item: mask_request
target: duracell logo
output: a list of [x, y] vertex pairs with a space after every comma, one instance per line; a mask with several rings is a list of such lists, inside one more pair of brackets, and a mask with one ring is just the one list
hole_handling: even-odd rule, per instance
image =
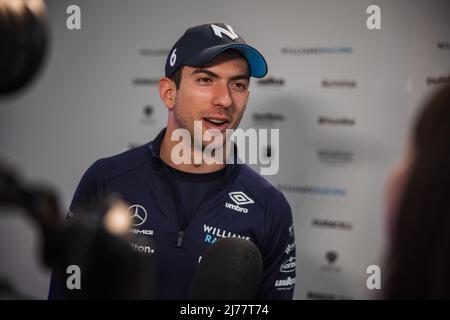
[[169, 53], [170, 50], [168, 49], [158, 49], [146, 48], [142, 48], [140, 51], [140, 55], [145, 56], [150, 56], [154, 57], [157, 56], [162, 56], [166, 57]]
[[284, 121], [285, 119], [284, 115], [279, 113], [266, 112], [262, 113], [255, 112], [253, 115], [253, 118], [255, 122], [267, 122]]
[[133, 85], [138, 86], [157, 86], [159, 82], [159, 78], [134, 78], [133, 81]]
[[323, 81], [322, 79], [321, 86], [324, 88], [334, 88], [338, 89], [349, 88], [356, 88], [356, 81], [354, 80], [332, 80], [324, 79]]
[[331, 47], [285, 47], [281, 48], [281, 53], [287, 55], [318, 55], [323, 54], [327, 55], [332, 54], [352, 54], [353, 52], [352, 47], [346, 46], [333, 46]]
[[349, 231], [353, 229], [353, 225], [351, 222], [340, 220], [325, 219], [313, 218], [311, 222], [311, 226], [315, 227], [324, 228], [338, 229], [345, 230]]
[[355, 119], [345, 117], [337, 118], [333, 118], [324, 116], [320, 116], [318, 119], [318, 124], [321, 125], [327, 125], [346, 126], [354, 126], [356, 122]]
[[323, 163], [330, 164], [342, 164], [351, 163], [353, 160], [353, 152], [351, 151], [339, 150], [318, 150], [317, 153], [318, 160]]
[[447, 84], [450, 83], [450, 76], [442, 76], [440, 77], [427, 77], [426, 79], [426, 83], [428, 86], [435, 85]]
[[437, 48], [441, 50], [450, 50], [450, 42], [448, 41], [438, 41], [437, 44]]
[[283, 78], [267, 77], [268, 78], [261, 79], [257, 81], [257, 84], [260, 86], [268, 87], [269, 86], [276, 87], [280, 87], [284, 86], [286, 82]]

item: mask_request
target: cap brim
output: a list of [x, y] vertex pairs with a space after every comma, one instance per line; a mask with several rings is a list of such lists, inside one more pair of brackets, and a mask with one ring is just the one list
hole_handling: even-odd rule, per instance
[[248, 63], [249, 67], [249, 75], [256, 78], [262, 78], [267, 74], [268, 70], [267, 64], [262, 54], [252, 47], [244, 44], [231, 44], [227, 45], [220, 45], [211, 47], [203, 51], [198, 55], [194, 58], [188, 59], [183, 63], [187, 65], [196, 67], [201, 66], [206, 64], [219, 54], [229, 49], [233, 49], [241, 53], [246, 59]]

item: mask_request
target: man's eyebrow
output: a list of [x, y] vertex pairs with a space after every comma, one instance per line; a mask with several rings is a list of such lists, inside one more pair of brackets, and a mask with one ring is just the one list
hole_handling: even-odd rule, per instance
[[250, 76], [246, 74], [241, 74], [243, 75], [239, 75], [231, 77], [230, 80], [248, 80], [248, 81], [250, 80]]
[[199, 73], [204, 73], [214, 78], [219, 78], [219, 76], [217, 74], [206, 69], [195, 69], [191, 74], [191, 76]]
[[[205, 69], [195, 69], [191, 74], [191, 76], [196, 74], [203, 73], [213, 78], [220, 78], [220, 76], [213, 72], [209, 70]], [[246, 74], [241, 74], [243, 75], [237, 75], [230, 78], [230, 80], [242, 80], [240, 79], [249, 80], [250, 78], [250, 76]]]

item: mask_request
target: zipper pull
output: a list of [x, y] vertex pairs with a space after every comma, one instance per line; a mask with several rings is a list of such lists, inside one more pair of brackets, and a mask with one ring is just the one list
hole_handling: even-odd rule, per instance
[[178, 234], [178, 236], [177, 247], [181, 247], [182, 245], [183, 238], [184, 234], [184, 231], [182, 230], [180, 230]]

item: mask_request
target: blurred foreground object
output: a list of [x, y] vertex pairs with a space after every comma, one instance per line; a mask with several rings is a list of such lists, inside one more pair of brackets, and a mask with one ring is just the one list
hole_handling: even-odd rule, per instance
[[387, 197], [391, 207], [389, 221], [391, 241], [386, 261], [388, 270], [384, 287], [384, 299], [450, 299], [450, 191], [450, 85], [439, 89], [420, 110], [410, 137], [408, 152], [406, 153], [400, 166], [402, 170], [396, 170], [390, 181]]
[[43, 0], [0, 0], [0, 95], [12, 94], [24, 87], [34, 78], [43, 63], [47, 51], [49, 40], [46, 9]]
[[[40, 231], [42, 239], [41, 257], [46, 266], [53, 269], [54, 274], [59, 282], [52, 285], [58, 286], [58, 295], [60, 299], [150, 299], [154, 298], [154, 289], [156, 285], [156, 261], [154, 256], [134, 250], [131, 244], [139, 245], [154, 246], [149, 239], [130, 233], [131, 219], [127, 206], [118, 195], [112, 194], [90, 208], [86, 208], [82, 214], [76, 215], [67, 220], [61, 219], [58, 200], [55, 192], [46, 187], [29, 186], [21, 181], [11, 168], [0, 162], [0, 207], [16, 206], [22, 209], [37, 225]], [[69, 290], [66, 285], [68, 267], [76, 265], [81, 269], [81, 290]], [[4, 295], [8, 297], [25, 297], [15, 292], [7, 279], [0, 278], [0, 296]]]
[[191, 297], [194, 300], [252, 300], [256, 299], [259, 287], [261, 285], [263, 270], [263, 260], [260, 251], [254, 243], [248, 240], [233, 237], [220, 239], [207, 249], [194, 276]]

